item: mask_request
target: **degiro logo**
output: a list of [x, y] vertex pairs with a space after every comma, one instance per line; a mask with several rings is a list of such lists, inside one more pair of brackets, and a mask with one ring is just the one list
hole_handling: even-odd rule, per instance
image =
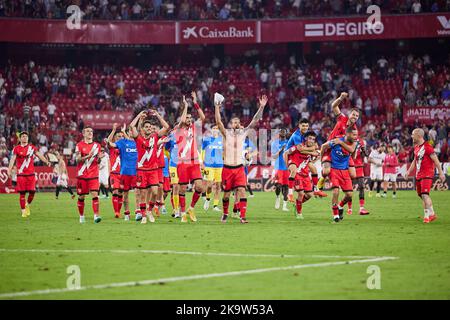
[[235, 27], [228, 27], [227, 29], [221, 30], [215, 28], [213, 29], [206, 26], [200, 27], [197, 32], [197, 26], [187, 27], [182, 30], [183, 34], [183, 39], [196, 38], [200, 37], [201, 38], [254, 38], [254, 29], [253, 31], [250, 26], [244, 29], [239, 29]]
[[374, 27], [371, 23], [365, 22], [359, 22], [357, 23], [352, 22], [348, 23], [325, 23], [305, 24], [305, 37], [326, 36], [349, 36], [371, 34], [382, 34], [384, 30], [384, 26], [381, 22]]

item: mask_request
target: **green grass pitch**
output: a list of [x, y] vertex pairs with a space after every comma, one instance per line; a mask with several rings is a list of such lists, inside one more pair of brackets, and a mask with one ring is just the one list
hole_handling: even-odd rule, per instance
[[[439, 219], [427, 226], [422, 223], [421, 203], [413, 191], [399, 192], [398, 199], [366, 198], [366, 206], [371, 212], [370, 216], [346, 215], [343, 222], [331, 224], [330, 199], [313, 199], [304, 205], [305, 220], [296, 220], [292, 211], [288, 213], [274, 210], [274, 194], [258, 193], [248, 201], [248, 225], [240, 225], [237, 219], [230, 219], [226, 225], [219, 222], [220, 214], [212, 211], [204, 213], [201, 199], [197, 206], [198, 223], [183, 224], [167, 215], [161, 217], [153, 224], [142, 225], [113, 218], [111, 200], [101, 200], [101, 214], [104, 220], [99, 224], [93, 224], [90, 198], [86, 202], [86, 224], [79, 225], [76, 204], [65, 192], [57, 201], [51, 193], [37, 193], [31, 208], [31, 217], [23, 219], [18, 206], [18, 195], [0, 195], [0, 299], [411, 299], [450, 299], [450, 192], [435, 192], [431, 194]], [[67, 268], [73, 264], [80, 268], [82, 290], [68, 290], [66, 285], [68, 277]], [[368, 289], [366, 282], [371, 275], [367, 270], [372, 264], [379, 267], [381, 289]], [[354, 212], [358, 210], [358, 200], [354, 197]], [[395, 260], [383, 260], [376, 257], [395, 257]], [[25, 294], [15, 296], [18, 291]]]

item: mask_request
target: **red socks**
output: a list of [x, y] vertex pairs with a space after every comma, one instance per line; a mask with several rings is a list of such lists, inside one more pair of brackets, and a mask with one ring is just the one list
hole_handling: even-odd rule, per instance
[[240, 213], [240, 218], [245, 218], [246, 214], [247, 204], [247, 199], [245, 198], [241, 198], [240, 201], [239, 205]]
[[98, 197], [94, 197], [93, 199], [92, 197], [92, 206], [94, 214], [94, 215], [98, 215], [99, 211], [99, 201]]
[[312, 179], [313, 188], [315, 188], [317, 186], [318, 180], [318, 176], [317, 174], [313, 174], [311, 175]]
[[228, 215], [229, 211], [229, 199], [223, 199], [222, 201], [223, 207], [223, 211], [224, 215]]
[[144, 203], [140, 203], [139, 206], [141, 215], [144, 217], [146, 216], [146, 204]]
[[121, 211], [118, 208], [118, 196], [117, 194], [113, 194], [112, 197], [112, 201], [114, 213], [118, 213]]
[[148, 206], [148, 210], [150, 213], [153, 209], [155, 205], [155, 203], [151, 201], [149, 201]]
[[31, 204], [34, 198], [35, 193], [33, 192], [29, 192], [28, 198], [27, 201], [28, 204]]
[[118, 195], [118, 203], [117, 212], [120, 213], [123, 203], [123, 195]]
[[347, 203], [348, 205], [348, 209], [351, 210], [352, 210], [352, 201], [348, 201]]
[[80, 217], [81, 216], [85, 215], [84, 214], [84, 208], [85, 204], [84, 199], [78, 199], [77, 204], [78, 209]]
[[289, 189], [293, 189], [294, 187], [295, 182], [295, 178], [293, 178], [289, 177], [288, 180], [288, 187]]
[[185, 194], [179, 194], [180, 207], [181, 211], [182, 212], [186, 212], [186, 201]]
[[333, 216], [335, 216], [339, 215], [338, 206], [335, 204], [333, 204], [332, 208]]
[[[302, 210], [302, 206], [303, 200], [301, 200], [297, 199], [296, 202], [296, 208], [297, 214], [301, 214]], [[305, 197], [302, 198], [305, 199]]]
[[25, 201], [25, 193], [20, 193], [19, 202], [20, 202], [20, 206], [22, 210], [25, 209], [26, 202]]
[[201, 195], [201, 192], [195, 191], [192, 198], [190, 206], [193, 208], [194, 208]]
[[364, 199], [360, 199], [359, 201], [360, 207], [364, 207], [365, 201]]
[[237, 213], [239, 210], [239, 202], [235, 202], [233, 206], [233, 213]]

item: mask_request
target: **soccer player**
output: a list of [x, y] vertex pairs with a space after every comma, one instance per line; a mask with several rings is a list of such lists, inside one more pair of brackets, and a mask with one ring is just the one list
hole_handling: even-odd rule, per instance
[[[137, 115], [130, 125], [132, 137], [136, 142], [138, 155], [136, 187], [140, 189], [140, 201], [139, 206], [142, 217], [141, 224], [147, 224], [147, 215], [150, 222], [156, 222], [152, 212], [157, 200], [159, 183], [159, 177], [158, 172], [159, 168], [159, 164], [157, 156], [158, 142], [162, 136], [166, 135], [170, 127], [157, 111], [153, 110], [143, 111]], [[163, 129], [158, 130], [158, 124], [153, 120], [147, 119], [147, 115], [156, 117]], [[139, 132], [142, 125], [142, 133]]]
[[[304, 139], [304, 135], [308, 132], [309, 128], [309, 121], [306, 119], [301, 119], [298, 125], [298, 129], [292, 134], [287, 143], [285, 148], [284, 157], [285, 162], [288, 166], [289, 171], [288, 186], [289, 190], [288, 193], [288, 197], [291, 202], [294, 202], [293, 197], [294, 186], [295, 182], [295, 178], [300, 161], [300, 150], [305, 147], [303, 146]], [[318, 177], [317, 170], [313, 163], [308, 163], [313, 183], [313, 188], [315, 188], [318, 182]], [[328, 195], [321, 190], [314, 191], [315, 196], [324, 197]], [[307, 151], [312, 151], [316, 150], [316, 146], [312, 146], [310, 147], [306, 147]]]
[[[33, 201], [36, 189], [36, 180], [34, 164], [34, 157], [37, 157], [48, 166], [52, 164], [40, 153], [36, 147], [29, 142], [29, 135], [26, 131], [19, 134], [19, 144], [15, 146], [12, 153], [13, 153], [8, 169], [8, 175], [12, 180], [13, 168], [15, 164], [17, 168], [16, 172], [17, 176], [17, 181], [16, 190], [19, 194], [19, 202], [22, 213], [22, 217], [27, 218], [30, 214], [30, 205]], [[28, 193], [28, 196], [26, 200], [26, 193]]]
[[214, 125], [211, 129], [211, 136], [204, 138], [202, 144], [203, 171], [205, 176], [206, 190], [206, 200], [204, 204], [204, 209], [206, 212], [209, 208], [210, 204], [211, 193], [214, 193], [213, 210], [216, 211], [221, 211], [218, 207], [220, 196], [222, 178], [223, 160], [223, 138], [220, 133], [218, 126]]
[[54, 171], [57, 177], [56, 185], [56, 189], [55, 194], [57, 200], [61, 191], [61, 190], [66, 189], [69, 193], [70, 194], [72, 199], [76, 198], [75, 197], [71, 188], [68, 184], [69, 182], [68, 173], [65, 161], [64, 160], [64, 156], [62, 155], [57, 151], [56, 150], [55, 155], [56, 156], [58, 161], [56, 167], [55, 165]]
[[92, 206], [94, 214], [94, 222], [98, 224], [101, 220], [99, 213], [99, 165], [98, 167], [99, 159], [99, 155], [101, 147], [99, 143], [93, 141], [93, 128], [88, 126], [87, 126], [82, 130], [83, 140], [77, 143], [75, 151], [77, 166], [77, 189], [78, 199], [77, 203], [80, 219], [80, 223], [85, 223], [84, 209], [85, 205], [85, 196], [90, 193], [92, 197]]
[[[333, 191], [332, 198], [332, 205], [333, 219], [336, 224], [343, 219], [343, 208], [348, 201], [351, 201], [353, 193], [352, 182], [349, 171], [349, 160], [356, 148], [358, 131], [350, 127], [346, 128], [346, 135], [340, 138], [336, 138], [322, 145], [321, 153], [323, 156], [327, 149], [331, 149], [331, 162], [330, 179]], [[339, 188], [341, 188], [345, 195], [338, 205], [339, 192]]]
[[171, 201], [173, 209], [172, 217], [176, 218], [180, 218], [179, 193], [180, 188], [179, 186], [179, 182], [177, 170], [178, 156], [178, 147], [175, 141], [174, 133], [170, 133], [168, 141], [165, 144], [165, 148], [169, 154], [169, 169], [171, 189], [172, 190], [171, 197]]
[[387, 149], [387, 155], [385, 156], [384, 165], [384, 192], [381, 197], [387, 197], [387, 193], [388, 185], [389, 181], [392, 182], [393, 192], [392, 198], [396, 198], [397, 184], [396, 182], [397, 178], [397, 168], [399, 164], [398, 158], [397, 157], [392, 146], [388, 146]]
[[[244, 163], [244, 169], [247, 180], [247, 184], [246, 188], [249, 193], [249, 198], [253, 198], [254, 196], [250, 183], [248, 183], [248, 178], [249, 168], [253, 161], [254, 157], [257, 153], [257, 149], [253, 142], [250, 140], [248, 136], [247, 136], [244, 143], [243, 159]], [[241, 130], [245, 128], [241, 126]]]
[[386, 155], [384, 152], [385, 148], [384, 144], [379, 144], [378, 148], [374, 148], [369, 155], [368, 161], [371, 163], [370, 170], [370, 180], [371, 178], [370, 186], [369, 197], [372, 197], [372, 194], [374, 187], [375, 182], [377, 182], [376, 197], [380, 197], [381, 185], [383, 178], [383, 163], [385, 159]]
[[410, 174], [415, 170], [416, 184], [416, 189], [418, 196], [422, 199], [424, 210], [424, 216], [423, 223], [429, 223], [435, 220], [438, 217], [434, 211], [432, 201], [429, 193], [431, 189], [433, 176], [434, 178], [435, 168], [438, 170], [439, 179], [444, 183], [446, 178], [437, 156], [434, 151], [433, 147], [428, 142], [424, 140], [424, 133], [423, 129], [417, 128], [413, 130], [411, 137], [414, 145], [414, 159], [404, 178], [407, 180]]
[[[108, 145], [115, 151], [116, 155], [119, 159], [120, 167], [120, 172], [112, 177], [112, 179], [119, 179], [118, 191], [117, 196], [123, 198], [123, 202], [125, 209], [124, 218], [125, 222], [130, 220], [129, 195], [129, 191], [135, 188], [136, 184], [136, 180], [138, 153], [136, 141], [130, 137], [129, 133], [126, 132], [126, 127], [125, 123], [121, 129], [120, 134], [116, 133], [118, 125], [116, 122], [113, 126], [113, 130], [107, 139]], [[120, 217], [120, 202], [113, 203], [116, 217]], [[136, 215], [136, 221], [140, 221], [142, 218], [140, 211]], [[118, 186], [115, 183], [114, 186]]]
[[[357, 130], [356, 123], [360, 116], [360, 111], [356, 108], [352, 108], [349, 115], [345, 116], [341, 111], [339, 107], [342, 102], [348, 97], [348, 93], [342, 92], [338, 98], [332, 102], [332, 111], [336, 118], [336, 123], [333, 129], [328, 138], [328, 142], [338, 137], [342, 137], [346, 135], [347, 128], [351, 128]], [[322, 156], [321, 163], [322, 161], [322, 177], [318, 180], [318, 185], [319, 190], [322, 190], [324, 186], [325, 180], [330, 174], [331, 162], [331, 150], [329, 147]], [[355, 178], [356, 176], [355, 170], [352, 157], [350, 159], [350, 166], [349, 170], [351, 178]]]
[[[358, 184], [359, 200], [360, 207], [359, 210], [359, 215], [366, 215], [370, 213], [364, 208], [365, 204], [365, 200], [364, 169], [364, 157], [368, 155], [367, 149], [367, 145], [364, 139], [359, 138], [357, 146], [353, 158], [356, 173], [356, 177], [353, 181], [353, 185]], [[347, 214], [352, 215], [351, 202], [350, 200], [348, 203], [348, 209]]]
[[156, 157], [157, 155], [159, 169], [158, 170], [158, 178], [159, 182], [157, 199], [154, 208], [155, 213], [158, 218], [160, 215], [160, 210], [164, 210], [165, 212], [164, 197], [164, 193], [163, 189], [164, 181], [164, 176], [163, 172], [165, 167], [165, 156], [164, 152], [165, 148], [165, 142], [167, 137], [163, 136], [162, 138], [161, 136], [161, 143], [158, 143], [158, 147]]
[[165, 206], [165, 201], [168, 195], [171, 190], [170, 176], [169, 167], [169, 159], [165, 153], [164, 154], [164, 158], [165, 164], [163, 170], [163, 179], [162, 192], [163, 190], [161, 211], [162, 214], [166, 214], [167, 210]]
[[[195, 206], [204, 190], [203, 186], [199, 156], [197, 145], [197, 135], [195, 126], [192, 115], [188, 111], [188, 106], [190, 106], [183, 95], [183, 100], [184, 108], [179, 123], [174, 131], [176, 144], [178, 145], [178, 157], [177, 172], [179, 180], [180, 189], [179, 198], [180, 196], [181, 218], [181, 223], [187, 223], [187, 216], [188, 214], [190, 219], [193, 223], [197, 221], [194, 210]], [[191, 93], [193, 103], [193, 107], [197, 110], [201, 122], [205, 121], [205, 116], [197, 101], [196, 92]], [[189, 182], [191, 182], [193, 186], [193, 196], [189, 207], [186, 214], [186, 200], [185, 195]]]
[[99, 178], [100, 190], [103, 195], [100, 197], [109, 199], [109, 191], [108, 193], [109, 186], [110, 164], [110, 159], [108, 154], [106, 153], [104, 148], [102, 146], [99, 156], [100, 161], [99, 166]]
[[124, 130], [116, 131], [118, 124], [113, 124], [113, 130], [107, 138], [109, 149], [110, 171], [111, 169], [110, 178], [110, 185], [112, 189], [112, 202], [115, 218], [120, 218], [120, 214], [123, 201], [123, 190], [120, 188], [121, 178], [120, 174], [121, 168], [120, 150], [115, 146], [114, 142], [118, 141], [124, 138]]
[[313, 132], [307, 132], [304, 136], [303, 148], [300, 152], [300, 157], [299, 155], [300, 163], [297, 172], [295, 180], [295, 189], [298, 194], [295, 207], [296, 209], [296, 219], [303, 219], [302, 208], [303, 203], [309, 200], [313, 195], [313, 187], [311, 182], [310, 173], [310, 169], [309, 163], [314, 161], [320, 154], [319, 150], [309, 151], [308, 147], [316, 146], [316, 134]]
[[239, 200], [240, 218], [240, 222], [244, 224], [248, 223], [246, 218], [247, 204], [246, 194], [245, 192], [247, 181], [243, 164], [242, 150], [244, 149], [244, 143], [249, 130], [255, 127], [258, 122], [262, 117], [266, 105], [268, 100], [267, 96], [264, 95], [258, 99], [259, 101], [259, 108], [249, 125], [245, 128], [241, 129], [240, 119], [236, 117], [231, 119], [231, 129], [226, 129], [221, 119], [220, 110], [221, 104], [215, 103], [215, 119], [218, 127], [224, 138], [224, 167], [222, 173], [222, 187], [224, 191], [222, 200], [223, 206], [223, 215], [221, 220], [224, 224], [227, 220], [229, 207], [229, 199], [232, 189], [236, 192]]
[[281, 200], [280, 199], [280, 195], [283, 194], [283, 204], [282, 211], [288, 211], [287, 205], [289, 188], [288, 187], [289, 171], [283, 158], [283, 156], [287, 142], [287, 130], [283, 128], [279, 132], [279, 138], [274, 140], [271, 145], [271, 151], [272, 159], [274, 159], [274, 168], [276, 173], [275, 188], [276, 199], [275, 204], [275, 209], [279, 209]]

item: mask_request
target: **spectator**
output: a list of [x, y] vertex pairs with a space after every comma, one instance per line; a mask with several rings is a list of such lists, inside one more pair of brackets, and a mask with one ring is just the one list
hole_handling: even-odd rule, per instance
[[49, 118], [50, 122], [53, 122], [56, 109], [56, 106], [50, 101], [47, 107], [47, 111]]
[[37, 126], [40, 122], [40, 106], [37, 104], [35, 104], [32, 108], [33, 117], [33, 121]]
[[372, 71], [368, 67], [366, 64], [362, 70], [362, 78], [366, 86], [369, 85], [370, 80]]
[[415, 0], [412, 5], [411, 8], [411, 12], [414, 13], [420, 13], [422, 8], [421, 4], [419, 0]]

